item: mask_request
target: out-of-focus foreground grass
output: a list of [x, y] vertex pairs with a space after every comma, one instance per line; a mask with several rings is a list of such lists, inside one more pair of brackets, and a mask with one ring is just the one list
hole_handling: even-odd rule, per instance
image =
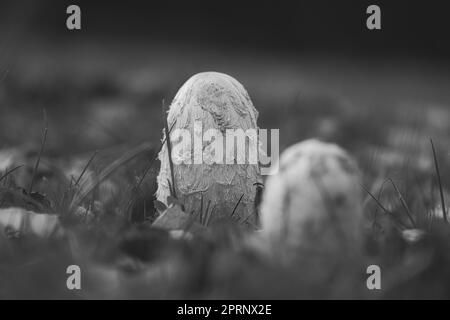
[[[450, 82], [450, 72], [443, 67], [415, 61], [367, 60], [325, 56], [273, 56], [248, 52], [238, 54], [198, 49], [185, 49], [180, 60], [180, 49], [173, 47], [115, 47], [101, 48], [92, 44], [84, 44], [72, 48], [50, 47], [22, 51], [13, 65], [0, 72], [0, 177], [6, 170], [23, 165], [0, 182], [0, 208], [21, 207], [40, 213], [56, 213], [62, 215], [68, 232], [65, 238], [46, 240], [18, 234], [0, 233], [0, 298], [450, 298], [450, 227], [443, 219], [430, 139], [434, 140], [445, 197], [449, 203], [450, 173], [450, 94], [447, 89]], [[170, 237], [167, 232], [149, 227], [155, 216], [153, 205], [158, 161], [153, 162], [151, 169], [140, 182], [160, 143], [162, 126], [161, 99], [170, 101], [181, 84], [194, 73], [213, 70], [228, 73], [244, 84], [260, 114], [259, 127], [280, 129], [280, 150], [305, 138], [316, 137], [339, 144], [349, 150], [358, 160], [364, 176], [364, 184], [390, 214], [385, 213], [367, 193], [365, 201], [366, 236], [359, 253], [350, 254], [343, 249], [338, 252], [321, 247], [313, 238], [286, 263], [269, 258], [247, 244], [247, 235], [230, 226], [223, 226], [189, 240]], [[67, 217], [68, 199], [77, 189], [75, 181], [96, 150], [99, 150], [79, 184], [92, 182], [108, 165], [142, 143], [151, 146], [130, 161], [119, 166], [78, 203], [75, 221]], [[82, 291], [69, 291], [66, 287], [66, 266], [78, 264], [82, 271]], [[369, 291], [366, 287], [366, 266], [378, 264], [382, 271], [382, 291]], [[48, 134], [38, 171], [33, 173], [41, 145], [42, 132], [47, 123]], [[27, 192], [34, 174], [33, 196], [22, 197], [22, 188]]]

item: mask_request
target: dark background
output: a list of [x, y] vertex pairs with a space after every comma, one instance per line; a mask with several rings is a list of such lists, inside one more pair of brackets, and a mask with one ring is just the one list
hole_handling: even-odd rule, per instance
[[[233, 76], [245, 86], [260, 114], [261, 128], [281, 128], [281, 150], [294, 142], [310, 137], [317, 136], [337, 142], [349, 149], [367, 145], [370, 138], [384, 136], [386, 123], [401, 121], [412, 114], [422, 119], [420, 112], [433, 112], [433, 119], [445, 119], [450, 103], [450, 42], [448, 38], [448, 11], [444, 1], [368, 1], [362, 0], [230, 1], [206, 0], [181, 1], [31, 0], [0, 1], [0, 147], [20, 144], [30, 141], [30, 136], [39, 143], [42, 124], [42, 109], [47, 109], [53, 134], [49, 136], [49, 147], [66, 152], [90, 151], [123, 143], [135, 144], [145, 141], [159, 141], [161, 134], [161, 100], [171, 101], [182, 84], [195, 73], [215, 70]], [[66, 29], [67, 8], [71, 3], [81, 6], [81, 30]], [[372, 3], [381, 7], [381, 30], [368, 30], [366, 9]], [[353, 131], [353, 123], [361, 127], [357, 134]]]
[[[441, 58], [448, 58], [450, 51], [450, 41], [448, 41], [448, 11], [444, 1], [368, 1], [354, 0], [334, 1], [330, 0], [286, 1], [261, 0], [257, 1], [219, 0], [172, 1], [140, 1], [136, 0], [120, 1], [99, 0], [95, 1], [59, 1], [53, 0], [35, 1], [20, 0], [16, 1], [2, 1], [0, 8], [0, 23], [5, 31], [5, 23], [16, 30], [18, 25], [28, 33], [66, 40], [69, 33], [71, 38], [96, 36], [144, 40], [148, 42], [155, 41], [199, 43], [209, 45], [218, 45], [263, 48], [267, 50], [318, 51], [338, 51], [370, 54], [423, 56]], [[65, 10], [70, 3], [80, 5], [82, 12], [82, 32], [69, 32], [65, 27]], [[382, 19], [382, 31], [369, 31], [365, 26], [367, 15], [365, 11], [369, 4], [376, 4], [381, 7]]]

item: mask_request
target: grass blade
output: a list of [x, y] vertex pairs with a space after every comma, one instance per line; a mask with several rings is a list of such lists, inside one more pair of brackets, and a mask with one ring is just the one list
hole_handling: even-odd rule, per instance
[[22, 165], [20, 165], [10, 170], [5, 172], [1, 177], [0, 175], [0, 181], [1, 181], [5, 178], [11, 174], [15, 171], [24, 166]]
[[389, 182], [390, 181], [394, 188], [403, 207], [404, 208], [409, 220], [410, 220], [411, 223], [413, 228], [417, 227], [416, 226], [415, 221], [413, 220], [411, 212], [398, 188], [394, 182], [391, 178], [388, 178]]
[[[139, 180], [135, 187], [135, 189], [139, 189], [149, 171], [150, 171], [153, 165], [157, 158], [158, 157], [154, 157], [147, 166], [143, 174]], [[159, 147], [157, 151], [156, 150], [156, 155], [158, 155], [167, 139], [167, 137], [165, 137]], [[171, 132], [176, 122], [175, 120], [174, 122], [169, 129], [169, 133]]]
[[362, 184], [360, 184], [362, 188], [377, 204], [383, 211], [386, 214], [391, 214], [391, 212], [385, 208], [377, 198]]
[[[42, 139], [41, 142], [41, 146], [40, 150], [33, 172], [32, 177], [29, 188], [28, 193], [31, 194], [35, 180], [36, 175], [39, 167], [40, 162], [44, 149], [45, 143], [46, 143], [48, 128], [47, 121], [45, 118], [45, 126]], [[46, 119], [46, 116], [44, 112], [44, 116]]]
[[436, 173], [439, 187], [441, 203], [443, 214], [444, 220], [448, 223], [445, 200], [443, 190], [441, 178], [435, 149], [434, 144], [432, 139], [430, 139], [430, 141], [432, 149], [434, 161]]
[[99, 151], [95, 151], [94, 153], [89, 160], [85, 166], [83, 170], [75, 183], [75, 187], [78, 186], [82, 178], [86, 172], [88, 168], [96, 156], [97, 156], [98, 152]]
[[242, 194], [235, 206], [230, 216], [230, 218], [234, 216], [232, 215], [234, 215], [237, 208], [242, 200], [242, 199], [244, 195], [245, 194]]
[[164, 121], [166, 140], [168, 152], [169, 163], [171, 174], [172, 186], [171, 191], [171, 195], [176, 198], [177, 198], [176, 193], [176, 187], [174, 173], [174, 168], [173, 164], [171, 150], [172, 152], [170, 137], [170, 133], [169, 128], [166, 117], [165, 116], [166, 111], [165, 106], [165, 102], [163, 98], [162, 105], [163, 115]]
[[93, 190], [119, 167], [133, 159], [137, 156], [151, 148], [149, 144], [145, 143], [131, 150], [116, 160], [105, 168], [99, 175], [94, 182], [90, 182], [86, 185], [83, 185], [80, 192], [75, 196], [71, 203], [70, 208], [72, 209], [77, 206], [84, 200], [89, 193]]

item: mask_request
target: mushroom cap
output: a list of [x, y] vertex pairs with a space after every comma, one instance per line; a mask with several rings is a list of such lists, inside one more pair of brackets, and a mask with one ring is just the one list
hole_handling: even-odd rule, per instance
[[[225, 218], [230, 215], [241, 197], [242, 198], [233, 216], [243, 221], [249, 216], [248, 223], [255, 223], [256, 213], [254, 202], [256, 191], [255, 183], [261, 181], [259, 165], [250, 163], [240, 164], [213, 163], [209, 162], [213, 156], [213, 143], [209, 141], [203, 141], [201, 151], [204, 162], [200, 164], [186, 163], [186, 160], [192, 159], [196, 150], [193, 141], [190, 145], [179, 154], [171, 153], [179, 160], [174, 166], [175, 184], [177, 196], [185, 208], [186, 212], [194, 214], [209, 207], [209, 211], [213, 211], [213, 221], [217, 218]], [[257, 129], [257, 122], [258, 114], [246, 90], [237, 80], [225, 74], [216, 72], [203, 72], [193, 76], [184, 83], [177, 93], [170, 107], [167, 120], [170, 127], [174, 124], [171, 134], [171, 143], [179, 143], [173, 139], [176, 129], [185, 129], [192, 134], [192, 141], [195, 136], [202, 138], [202, 133], [193, 123], [201, 123], [203, 134], [206, 130], [213, 129], [224, 135], [228, 129]], [[165, 203], [170, 193], [168, 181], [171, 181], [167, 147], [165, 143], [159, 155], [161, 167], [158, 177], [157, 199]], [[254, 140], [246, 139], [246, 146]]]
[[186, 81], [177, 93], [169, 109], [168, 118], [169, 123], [173, 123], [176, 118], [177, 122], [176, 127], [189, 127], [193, 117], [197, 120], [201, 120], [205, 115], [201, 111], [207, 112], [211, 116], [214, 121], [210, 126], [218, 128], [222, 131], [226, 129], [244, 128], [242, 129], [257, 128], [257, 123], [258, 113], [244, 87], [237, 80], [230, 76], [219, 72], [203, 72], [194, 75]]

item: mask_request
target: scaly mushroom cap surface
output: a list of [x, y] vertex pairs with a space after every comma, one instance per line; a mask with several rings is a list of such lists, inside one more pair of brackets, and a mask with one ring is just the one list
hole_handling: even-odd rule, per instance
[[[210, 139], [202, 143], [202, 156], [203, 160], [201, 164], [185, 163], [190, 159], [198, 155], [198, 149], [194, 149], [194, 142], [188, 147], [177, 148], [177, 153], [173, 149], [175, 185], [176, 195], [184, 206], [186, 212], [197, 214], [201, 211], [203, 216], [212, 213], [212, 221], [230, 216], [236, 204], [241, 200], [233, 215], [241, 224], [255, 224], [257, 220], [254, 203], [256, 188], [254, 184], [261, 181], [259, 165], [250, 163], [238, 164], [214, 163], [215, 152]], [[225, 134], [228, 129], [257, 129], [257, 123], [258, 113], [244, 87], [235, 79], [225, 74], [214, 72], [206, 72], [193, 75], [179, 90], [170, 107], [167, 120], [169, 127], [173, 126], [171, 133], [171, 141], [174, 146], [181, 141], [174, 134], [177, 129], [185, 129], [197, 138], [202, 139], [202, 134], [209, 129], [215, 129], [223, 135], [223, 141], [226, 141]], [[158, 177], [157, 199], [167, 204], [167, 198], [170, 194], [169, 184], [171, 177], [167, 146], [165, 143], [159, 155], [161, 167]], [[250, 140], [258, 146], [258, 142], [250, 139], [246, 139], [246, 147], [250, 145]], [[201, 131], [193, 123], [202, 123]], [[237, 158], [242, 157], [237, 147]], [[225, 147], [222, 153], [226, 154]]]

